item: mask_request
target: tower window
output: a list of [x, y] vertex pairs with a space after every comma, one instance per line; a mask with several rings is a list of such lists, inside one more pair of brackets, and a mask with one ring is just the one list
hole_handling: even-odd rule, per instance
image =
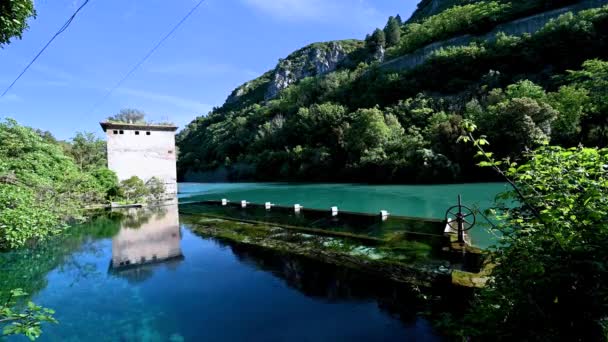
[[146, 132], [146, 135], [151, 135], [151, 132], [147, 131], [149, 132]]
[[169, 150], [168, 153], [171, 154], [173, 153], [173, 150]]
[[118, 134], [118, 131], [117, 130], [113, 130], [113, 134]]
[[125, 131], [121, 130], [120, 129], [119, 134], [124, 134], [124, 132]]
[[139, 135], [139, 131], [135, 131], [135, 135]]

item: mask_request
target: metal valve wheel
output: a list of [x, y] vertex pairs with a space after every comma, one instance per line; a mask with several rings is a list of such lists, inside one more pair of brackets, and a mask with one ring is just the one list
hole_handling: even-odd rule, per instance
[[472, 209], [466, 206], [462, 205], [456, 205], [449, 208], [446, 212], [445, 219], [447, 223], [450, 227], [456, 231], [458, 230], [459, 219], [462, 220], [462, 231], [468, 231], [474, 227], [476, 223], [476, 218], [475, 214]]
[[461, 197], [459, 194], [458, 199], [458, 204], [449, 208], [446, 212], [445, 219], [447, 224], [452, 231], [456, 231], [458, 235], [458, 242], [464, 245], [465, 241], [465, 233], [474, 227], [476, 222], [476, 216], [472, 209], [463, 205], [462, 206]]

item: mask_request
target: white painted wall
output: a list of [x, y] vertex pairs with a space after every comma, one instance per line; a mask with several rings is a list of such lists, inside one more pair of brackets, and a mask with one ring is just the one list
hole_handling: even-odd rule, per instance
[[[164, 180], [168, 195], [175, 196], [177, 192], [176, 155], [175, 136], [175, 132], [171, 131], [158, 131], [150, 130], [150, 135], [146, 135], [147, 131], [143, 130], [127, 129], [122, 128], [124, 134], [114, 134], [115, 130], [119, 132], [122, 129], [116, 129], [108, 128], [106, 132], [107, 140], [108, 164], [108, 168], [116, 173], [120, 181], [136, 176], [146, 181], [153, 177], [157, 177]], [[139, 130], [139, 135], [134, 134]]]

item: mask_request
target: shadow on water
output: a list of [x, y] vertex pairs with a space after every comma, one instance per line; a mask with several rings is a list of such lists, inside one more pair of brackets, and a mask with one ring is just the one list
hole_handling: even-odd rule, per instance
[[238, 260], [258, 270], [270, 273], [283, 281], [288, 286], [309, 297], [317, 298], [330, 303], [342, 302], [375, 301], [379, 309], [384, 312], [408, 325], [416, 324], [422, 316], [430, 319], [437, 317], [442, 313], [462, 314], [466, 308], [464, 304], [472, 294], [472, 289], [455, 288], [447, 284], [436, 284], [429, 288], [420, 288], [413, 285], [397, 282], [352, 268], [325, 263], [308, 257], [270, 250], [248, 244], [244, 244], [223, 239], [210, 238], [222, 246], [228, 247]]
[[222, 245], [229, 246], [234, 255], [241, 261], [263, 271], [268, 272], [281, 279], [291, 288], [295, 289], [307, 296], [317, 298], [330, 302], [337, 302], [375, 300], [379, 308], [404, 322], [411, 323], [416, 321], [417, 315], [424, 307], [424, 301], [417, 289], [344, 267], [327, 264], [308, 258], [267, 250], [246, 245], [220, 241]]

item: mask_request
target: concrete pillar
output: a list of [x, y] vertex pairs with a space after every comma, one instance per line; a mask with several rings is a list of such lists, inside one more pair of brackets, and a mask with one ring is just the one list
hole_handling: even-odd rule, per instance
[[301, 212], [302, 206], [299, 204], [295, 204], [294, 207], [294, 211], [297, 215], [298, 214]]
[[380, 213], [380, 214], [382, 221], [386, 221], [387, 220], [389, 216], [389, 212], [385, 210], [381, 210]]
[[245, 200], [242, 200], [241, 202], [241, 206], [242, 208], [246, 208], [248, 203], [250, 203]]
[[228, 202], [228, 200], [226, 199], [222, 199], [221, 202], [222, 206], [226, 206]]
[[333, 206], [332, 208], [331, 206], [331, 212], [333, 217], [338, 216], [338, 208], [337, 206]]

